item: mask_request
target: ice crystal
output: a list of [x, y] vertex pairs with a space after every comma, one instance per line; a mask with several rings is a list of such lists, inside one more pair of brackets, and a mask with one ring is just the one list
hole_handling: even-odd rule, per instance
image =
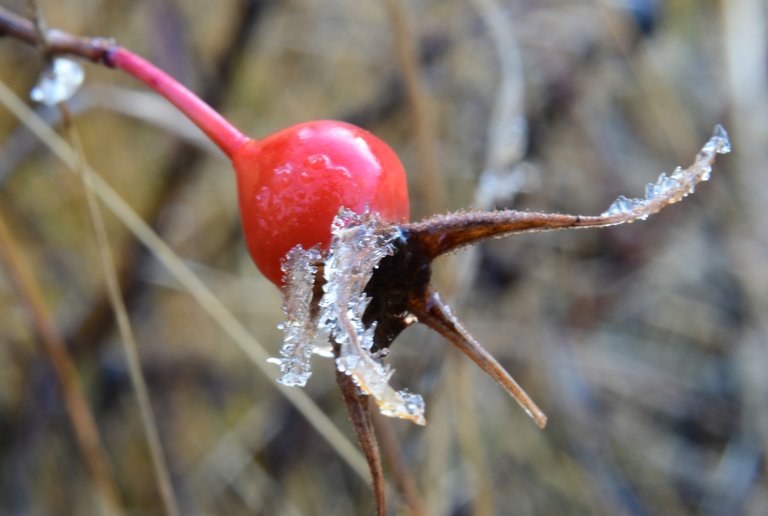
[[287, 386], [305, 386], [311, 374], [311, 358], [313, 353], [328, 356], [329, 346], [328, 334], [324, 327], [317, 323], [316, 314], [312, 307], [315, 277], [317, 273], [317, 265], [322, 259], [321, 253], [315, 249], [305, 250], [298, 245], [287, 254], [282, 265], [282, 269], [285, 275], [285, 296], [283, 307], [287, 320], [278, 327], [284, 331], [284, 340], [280, 352], [281, 358], [271, 358], [270, 362], [279, 365], [281, 374], [278, 381]]
[[63, 58], [55, 58], [48, 69], [42, 74], [37, 84], [30, 92], [30, 96], [34, 101], [42, 103], [49, 106], [53, 106], [67, 100], [73, 96], [81, 85], [84, 79], [84, 70], [80, 64], [69, 59]]
[[[404, 391], [396, 391], [388, 383], [394, 371], [381, 360], [387, 353], [372, 351], [376, 326], [375, 322], [366, 327], [362, 319], [370, 300], [364, 291], [373, 273], [382, 259], [394, 253], [393, 244], [402, 235], [396, 227], [381, 223], [377, 216], [371, 213], [360, 215], [348, 210], [342, 210], [331, 225], [332, 239], [328, 253], [323, 254], [316, 250], [305, 251], [300, 247], [295, 248], [287, 255], [283, 265], [286, 280], [284, 310], [288, 320], [281, 325], [285, 336], [279, 359], [274, 358], [269, 361], [278, 364], [281, 372], [280, 383], [303, 387], [311, 374], [311, 354], [334, 356], [329, 343], [337, 345], [336, 366], [339, 371], [350, 376], [361, 392], [372, 397], [384, 415], [408, 419], [419, 424], [424, 424], [424, 403], [421, 396]], [[323, 293], [319, 302], [313, 297], [320, 263], [323, 268]]]
[[694, 192], [697, 183], [709, 180], [716, 154], [725, 154], [731, 151], [731, 145], [726, 131], [719, 123], [715, 128], [713, 136], [705, 143], [692, 165], [686, 169], [678, 166], [672, 174], [662, 173], [655, 183], [646, 184], [645, 198], [629, 198], [621, 194], [601, 216], [608, 217], [616, 217], [617, 223], [628, 222], [639, 219], [643, 220], [659, 211], [665, 206], [680, 201], [686, 196]]
[[383, 258], [393, 253], [393, 242], [401, 236], [397, 228], [381, 224], [375, 214], [358, 215], [346, 209], [336, 218], [332, 227], [332, 242], [324, 270], [325, 283], [323, 287], [324, 294], [320, 304], [322, 313], [321, 321], [339, 347], [336, 364], [339, 371], [351, 376], [358, 388], [365, 394], [372, 396], [384, 415], [407, 419], [424, 425], [424, 402], [420, 396], [403, 391], [396, 391], [388, 384], [393, 371], [372, 351], [375, 323], [366, 328], [362, 318], [370, 299], [365, 295], [364, 290], [374, 271]]

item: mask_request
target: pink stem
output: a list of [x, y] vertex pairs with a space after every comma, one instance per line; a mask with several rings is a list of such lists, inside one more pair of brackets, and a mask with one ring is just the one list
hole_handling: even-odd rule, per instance
[[120, 46], [110, 49], [104, 59], [106, 64], [120, 69], [143, 82], [163, 96], [173, 104], [205, 133], [225, 154], [231, 158], [239, 147], [249, 139], [221, 115], [196, 95], [172, 77], [148, 61], [128, 50]]

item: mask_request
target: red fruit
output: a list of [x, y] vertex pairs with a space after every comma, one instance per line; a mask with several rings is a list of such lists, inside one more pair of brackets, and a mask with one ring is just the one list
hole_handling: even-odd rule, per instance
[[350, 124], [336, 121], [314, 121], [291, 126], [259, 141], [248, 141], [233, 152], [231, 157], [237, 174], [241, 218], [249, 251], [254, 261], [263, 274], [279, 287], [283, 284], [281, 261], [288, 251], [299, 244], [308, 249], [318, 244], [325, 249], [330, 242], [330, 225], [342, 206], [360, 213], [367, 209], [378, 213], [384, 221], [405, 222], [410, 215], [406, 176], [401, 162], [389, 146], [371, 133]]
[[228, 121], [181, 84], [151, 63], [122, 47], [111, 47], [101, 57], [106, 64], [123, 70], [142, 81], [169, 100], [203, 130], [208, 137], [230, 157], [236, 170], [242, 222], [250, 254], [261, 272], [278, 287], [282, 286], [281, 260], [290, 249], [300, 244], [307, 250], [315, 245], [326, 246], [330, 243], [330, 226], [335, 215], [344, 207], [360, 213], [367, 209], [378, 213], [385, 222], [407, 222], [409, 211], [406, 176], [398, 157], [384, 142], [363, 129], [339, 121], [315, 121], [289, 127], [259, 141], [249, 139]]

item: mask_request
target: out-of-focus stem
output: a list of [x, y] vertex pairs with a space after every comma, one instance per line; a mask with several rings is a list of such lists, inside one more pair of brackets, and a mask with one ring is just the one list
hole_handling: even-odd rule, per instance
[[121, 296], [116, 269], [108, 238], [106, 227], [94, 192], [92, 171], [86, 165], [81, 141], [68, 110], [64, 104], [59, 104], [59, 109], [76, 153], [77, 163], [85, 189], [86, 201], [93, 224], [97, 245], [99, 249], [106, 286], [123, 343], [130, 374], [141, 416], [160, 492], [167, 516], [175, 516], [179, 514], [178, 505], [174, 495], [166, 462], [162, 450], [155, 418], [152, 410], [148, 391], [142, 371], [135, 340], [125, 304]]
[[372, 412], [371, 417], [378, 436], [378, 440], [391, 470], [398, 490], [408, 506], [411, 516], [424, 516], [428, 514], [423, 500], [419, 494], [416, 482], [412, 473], [404, 462], [401, 456], [401, 452], [390, 420], [379, 413]]
[[74, 431], [75, 439], [98, 492], [103, 505], [102, 510], [109, 514], [122, 514], [120, 499], [95, 421], [79, 383], [76, 368], [63, 340], [47, 310], [45, 302], [32, 273], [27, 266], [27, 261], [16, 244], [14, 236], [5, 221], [5, 216], [0, 212], [0, 259], [4, 264], [24, 306], [29, 313], [45, 353], [51, 363], [60, 387], [66, 410]]
[[439, 168], [435, 117], [425, 85], [425, 81], [419, 65], [418, 53], [406, 11], [401, 0], [387, 0], [385, 3], [388, 10], [395, 38], [396, 54], [403, 78], [414, 126], [414, 132], [417, 148], [419, 193], [422, 198], [427, 213], [435, 213], [444, 209], [446, 195], [444, 181]]
[[337, 370], [336, 374], [337, 382], [341, 390], [353, 426], [360, 445], [364, 453], [369, 466], [376, 505], [376, 516], [386, 516], [386, 487], [380, 453], [372, 421], [368, 400], [368, 396], [361, 393], [350, 376]]

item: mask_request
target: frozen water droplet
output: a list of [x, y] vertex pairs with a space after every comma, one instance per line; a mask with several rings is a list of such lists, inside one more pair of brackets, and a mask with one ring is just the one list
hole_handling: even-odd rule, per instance
[[317, 355], [326, 358], [333, 358], [334, 356], [333, 349], [330, 343], [328, 341], [322, 345], [317, 344], [313, 347], [312, 352]]
[[64, 58], [55, 58], [50, 66], [41, 76], [37, 84], [30, 92], [30, 96], [34, 101], [42, 103], [49, 106], [54, 106], [69, 99], [74, 95], [81, 85], [84, 79], [84, 71], [82, 66], [78, 63], [72, 60]]
[[714, 129], [714, 133], [713, 138], [716, 142], [716, 146], [715, 151], [719, 154], [725, 154], [731, 152], [732, 149], [728, 134], [722, 125], [717, 124]]
[[656, 188], [655, 184], [651, 183], [646, 184], [645, 195], [645, 199], [648, 200], [653, 200], [656, 196]]
[[682, 170], [679, 166], [672, 175], [668, 177], [665, 173], [661, 173], [657, 181], [656, 186], [656, 196], [661, 196], [665, 195], [672, 190], [680, 187], [680, 184], [674, 176], [677, 174], [679, 175]]
[[305, 166], [309, 168], [318, 170], [328, 168], [330, 167], [330, 160], [328, 156], [321, 154], [313, 154], [306, 158], [305, 162]]
[[636, 199], [631, 199], [621, 194], [611, 205], [607, 211], [602, 214], [606, 216], [621, 215], [632, 213], [639, 205], [641, 201]]
[[633, 201], [625, 196], [621, 195], [617, 200], [617, 201], [622, 212], [629, 212], [633, 210], [635, 206]]
[[284, 163], [274, 169], [274, 174], [277, 175], [282, 175], [291, 174], [292, 170], [292, 165], [289, 163]]
[[606, 211], [601, 214], [604, 216], [613, 216], [621, 214], [618, 204], [614, 201]]

